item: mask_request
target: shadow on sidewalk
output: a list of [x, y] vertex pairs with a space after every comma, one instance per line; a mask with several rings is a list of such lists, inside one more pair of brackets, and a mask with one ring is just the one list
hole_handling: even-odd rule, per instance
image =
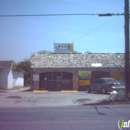
[[32, 88], [30, 87], [27, 88], [21, 91], [24, 92], [32, 92]]
[[7, 93], [9, 91], [6, 89], [0, 89], [0, 93]]
[[118, 102], [119, 101], [114, 102], [110, 100], [101, 100], [103, 101], [99, 101], [95, 103], [83, 104], [83, 106], [90, 105], [111, 105], [124, 104], [128, 104], [130, 103], [126, 101]]

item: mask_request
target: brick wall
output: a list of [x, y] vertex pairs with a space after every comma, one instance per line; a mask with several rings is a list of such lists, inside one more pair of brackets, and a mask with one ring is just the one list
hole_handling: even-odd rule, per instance
[[73, 73], [73, 90], [78, 90], [78, 86], [79, 88], [78, 83], [78, 71], [74, 72]]
[[39, 81], [33, 81], [33, 90], [39, 90]]

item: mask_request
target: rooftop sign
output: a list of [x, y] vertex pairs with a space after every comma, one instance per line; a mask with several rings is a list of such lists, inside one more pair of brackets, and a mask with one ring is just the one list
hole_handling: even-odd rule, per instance
[[57, 53], [73, 53], [74, 47], [73, 48], [73, 43], [54, 43], [54, 52]]

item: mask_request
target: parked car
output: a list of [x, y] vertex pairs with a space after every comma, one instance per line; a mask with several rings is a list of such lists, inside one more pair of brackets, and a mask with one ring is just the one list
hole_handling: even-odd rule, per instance
[[102, 94], [106, 94], [107, 92], [111, 92], [115, 90], [115, 91], [124, 90], [125, 90], [125, 85], [117, 80], [113, 78], [100, 78], [96, 80], [91, 84], [86, 87], [87, 92], [90, 93], [92, 91], [100, 91]]

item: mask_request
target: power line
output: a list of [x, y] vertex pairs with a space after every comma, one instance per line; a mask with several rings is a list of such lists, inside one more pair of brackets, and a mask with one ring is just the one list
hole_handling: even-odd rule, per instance
[[63, 16], [76, 15], [98, 15], [96, 14], [88, 14], [83, 13], [79, 14], [28, 14], [14, 15], [0, 15], [0, 17], [21, 17], [28, 16], [26, 17], [31, 16]]
[[73, 42], [89, 34], [95, 31], [109, 23], [116, 19], [117, 18], [114, 18], [109, 21], [96, 28], [89, 32], [75, 39], [69, 42]]
[[[20, 15], [0, 15], [0, 17], [22, 17], [27, 16], [25, 17], [36, 16], [67, 16], [76, 15], [74, 16], [81, 15], [89, 15], [93, 16], [91, 15], [95, 16], [93, 15], [100, 16], [117, 16], [126, 15], [123, 13], [119, 13], [115, 14], [113, 13], [99, 14], [94, 14], [80, 13], [79, 14], [77, 13], [73, 14], [30, 14], [26, 15], [28, 14], [22, 15], [24, 14]], [[87, 33], [71, 41], [72, 42], [81, 38], [93, 32], [107, 24], [115, 19], [116, 18], [113, 19], [102, 25]]]
[[83, 15], [81, 16], [86, 15], [90, 15], [93, 16], [91, 15], [95, 16], [94, 15], [98, 16], [96, 15], [101, 16], [113, 16], [111, 15], [116, 16], [124, 15], [124, 13], [120, 13], [114, 14], [114, 13], [100, 14], [94, 14], [80, 13], [74, 13], [72, 14], [26, 14], [12, 15], [0, 15], [0, 17], [26, 17], [39, 16], [70, 16], [74, 15], [72, 16], [76, 15], [74, 16], [79, 15]]
[[110, 0], [106, 1], [102, 0], [93, 0], [95, 1], [89, 0], [85, 0], [73, 1], [67, 0], [69, 1], [63, 1], [59, 0], [51, 1], [48, 0], [44, 1], [46, 0], [42, 1], [43, 0], [39, 1], [15, 1], [17, 0], [11, 1], [7, 1], [9, 2], [2, 0], [4, 1], [0, 1], [0, 3], [124, 3], [124, 1], [122, 0]]
[[31, 4], [36, 3], [125, 3], [121, 1], [120, 2], [118, 1], [113, 1], [109, 2], [111, 1], [105, 2], [104, 1], [100, 2], [96, 1], [97, 2], [87, 1], [83, 1], [77, 2], [79, 1], [75, 2], [73, 2], [67, 1], [69, 2], [64, 2], [58, 1], [60, 2], [56, 1], [58, 2], [47, 2], [49, 1], [42, 2], [44, 1], [38, 2], [15, 2], [17, 1], [11, 2], [3, 2], [5, 1], [1, 2], [0, 3], [17, 3], [15, 4], [22, 3], [30, 3], [28, 4], [33, 3]]

